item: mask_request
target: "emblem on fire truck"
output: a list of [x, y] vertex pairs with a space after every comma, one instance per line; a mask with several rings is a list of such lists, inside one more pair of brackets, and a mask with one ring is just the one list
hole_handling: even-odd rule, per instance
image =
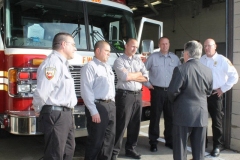
[[45, 75], [48, 80], [50, 80], [54, 77], [56, 69], [53, 67], [49, 67], [45, 68]]

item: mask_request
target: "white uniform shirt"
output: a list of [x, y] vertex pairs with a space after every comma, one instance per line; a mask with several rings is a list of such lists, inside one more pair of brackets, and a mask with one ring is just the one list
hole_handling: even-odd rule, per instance
[[70, 108], [74, 108], [74, 107], [77, 103], [77, 99], [75, 91], [74, 82], [74, 81], [68, 68], [68, 62], [66, 58], [56, 51], [52, 51], [54, 52], [48, 56], [45, 60], [39, 67], [37, 73], [37, 87], [34, 93], [33, 98], [33, 102], [32, 102], [35, 107], [39, 106], [40, 108], [44, 105], [48, 105], [63, 106]]
[[208, 67], [212, 70], [213, 78], [213, 89], [215, 90], [219, 88], [224, 92], [224, 93], [232, 88], [232, 86], [238, 82], [238, 78], [239, 78], [238, 74], [235, 68], [232, 64], [227, 58], [222, 55], [220, 55], [217, 53], [215, 53], [213, 57], [207, 57], [206, 54], [204, 55], [200, 58], [200, 62]]
[[114, 79], [115, 77], [113, 72], [111, 66], [106, 63], [103, 63], [96, 58], [94, 57], [92, 61], [85, 65], [81, 70], [81, 96], [83, 99], [86, 106], [91, 114], [92, 115], [94, 115], [98, 113], [96, 106], [94, 102], [97, 99], [107, 100], [112, 99], [110, 100], [115, 101], [115, 90]]

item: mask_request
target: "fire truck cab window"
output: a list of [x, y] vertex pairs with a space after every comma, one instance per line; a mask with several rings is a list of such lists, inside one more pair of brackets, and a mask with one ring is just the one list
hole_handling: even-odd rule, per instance
[[39, 48], [52, 49], [52, 42], [54, 35], [60, 32], [66, 32], [72, 34], [74, 38], [77, 50], [92, 50], [95, 43], [99, 40], [105, 40], [110, 43], [112, 50], [115, 50], [119, 52], [123, 52], [125, 43], [128, 37], [136, 38], [136, 32], [134, 26], [134, 22], [132, 18], [132, 13], [123, 9], [110, 6], [108, 4], [99, 6], [99, 3], [92, 3], [84, 1], [75, 1], [63, 0], [59, 1], [45, 0], [7, 0], [5, 7], [5, 27], [4, 36], [6, 47], [23, 48]]
[[109, 42], [112, 50], [116, 50], [119, 52], [123, 52], [125, 43], [128, 38], [136, 38], [136, 32], [137, 31], [133, 30], [134, 22], [130, 13], [117, 8], [104, 6], [99, 7], [97, 4], [90, 4], [89, 2], [87, 9], [89, 14], [88, 15], [89, 24], [90, 44], [92, 50], [94, 45], [98, 40], [105, 40]]
[[55, 34], [61, 32], [65, 32], [69, 33], [73, 35], [78, 50], [87, 50], [87, 45], [85, 29], [85, 23], [83, 11], [82, 3], [65, 1], [59, 1], [56, 5], [56, 1], [46, 0], [9, 0], [5, 10], [9, 10], [8, 12], [6, 11], [6, 33], [5, 31], [6, 45], [7, 47], [36, 48], [52, 48], [52, 41]]

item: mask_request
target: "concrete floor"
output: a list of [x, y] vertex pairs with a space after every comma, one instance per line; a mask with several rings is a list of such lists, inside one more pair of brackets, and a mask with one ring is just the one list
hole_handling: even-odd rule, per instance
[[[0, 160], [40, 160], [43, 155], [44, 145], [43, 136], [24, 136], [9, 135], [9, 136], [0, 138]], [[158, 152], [153, 152], [155, 153], [149, 151], [148, 134], [148, 128], [149, 120], [141, 123], [141, 130], [139, 135], [139, 139], [138, 143], [137, 150], [142, 156], [142, 160], [173, 160], [172, 154], [172, 150], [164, 146], [164, 139], [162, 139], [163, 135], [163, 130], [160, 131], [161, 133], [159, 140], [158, 147]], [[209, 127], [209, 133], [208, 137], [209, 141], [208, 147], [206, 150], [206, 156], [205, 160], [240, 160], [240, 154], [230, 150], [223, 150], [218, 158], [214, 158], [208, 155], [212, 149], [211, 131], [211, 127]], [[86, 143], [86, 137], [82, 137], [80, 138], [76, 138], [76, 146], [75, 151], [74, 160], [83, 160], [85, 149], [84, 147]], [[118, 158], [120, 160], [130, 160], [124, 156], [124, 148], [125, 140], [124, 138], [123, 147]], [[192, 148], [189, 148], [188, 159], [189, 160], [192, 158], [190, 150]], [[163, 121], [161, 118], [160, 123], [160, 128], [163, 129]], [[208, 125], [211, 126], [211, 124]]]
[[[141, 156], [143, 160], [150, 160], [148, 159], [155, 160], [171, 160], [173, 159], [172, 150], [164, 146], [165, 142], [166, 141], [162, 138], [163, 136], [163, 132], [164, 122], [162, 118], [161, 117], [160, 124], [160, 132], [161, 132], [158, 145], [158, 151], [153, 153], [149, 151], [149, 149], [148, 130], [149, 121], [143, 122], [142, 122], [139, 136], [139, 140], [137, 149], [140, 154], [141, 152]], [[210, 153], [212, 149], [212, 132], [211, 127], [208, 127], [208, 148], [206, 148], [205, 156], [205, 160], [240, 160], [240, 154], [230, 150], [222, 150], [220, 156], [216, 158], [210, 156]], [[125, 152], [123, 147], [122, 149], [118, 159], [121, 160], [128, 160], [128, 158], [124, 156]], [[192, 160], [191, 149], [189, 146], [188, 148], [188, 155], [187, 160]], [[209, 119], [209, 125], [207, 126], [211, 126], [211, 119]]]

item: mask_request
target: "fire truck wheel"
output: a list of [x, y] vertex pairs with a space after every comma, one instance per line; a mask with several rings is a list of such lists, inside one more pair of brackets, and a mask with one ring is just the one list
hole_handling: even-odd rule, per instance
[[0, 138], [5, 138], [9, 136], [10, 134], [10, 133], [3, 129], [0, 129]]

